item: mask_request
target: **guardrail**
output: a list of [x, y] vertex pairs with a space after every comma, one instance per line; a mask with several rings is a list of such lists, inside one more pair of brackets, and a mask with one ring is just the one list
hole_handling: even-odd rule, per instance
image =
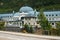
[[31, 34], [23, 33], [11, 32], [4, 31], [0, 31], [0, 33], [3, 33], [12, 35], [23, 36], [28, 37], [39, 38], [51, 40], [60, 40], [60, 36], [52, 36], [40, 35]]

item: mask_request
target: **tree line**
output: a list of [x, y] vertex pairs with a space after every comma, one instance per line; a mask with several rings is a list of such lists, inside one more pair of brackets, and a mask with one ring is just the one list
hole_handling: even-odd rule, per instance
[[52, 9], [56, 10], [60, 10], [60, 0], [0, 0], [0, 12], [10, 12], [14, 10], [17, 11], [19, 10], [19, 8], [25, 5], [31, 6], [32, 8], [36, 8], [38, 10], [41, 8], [45, 8], [45, 10], [54, 10]]

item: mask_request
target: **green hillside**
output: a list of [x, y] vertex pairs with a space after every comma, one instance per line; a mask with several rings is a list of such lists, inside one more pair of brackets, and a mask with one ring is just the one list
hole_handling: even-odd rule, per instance
[[19, 8], [25, 5], [31, 6], [31, 7], [35, 9], [35, 7], [38, 11], [40, 8], [45, 8], [45, 10], [60, 10], [60, 0], [0, 0], [0, 12], [12, 12], [14, 10], [15, 11], [19, 11]]

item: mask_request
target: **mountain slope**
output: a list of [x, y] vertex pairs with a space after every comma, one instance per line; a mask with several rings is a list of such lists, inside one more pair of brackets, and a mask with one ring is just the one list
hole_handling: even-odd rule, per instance
[[14, 11], [18, 11], [20, 7], [25, 6], [23, 5], [27, 5], [37, 9], [38, 10], [40, 10], [40, 8], [45, 8], [45, 10], [60, 10], [60, 0], [0, 0], [0, 12], [12, 12], [14, 9]]

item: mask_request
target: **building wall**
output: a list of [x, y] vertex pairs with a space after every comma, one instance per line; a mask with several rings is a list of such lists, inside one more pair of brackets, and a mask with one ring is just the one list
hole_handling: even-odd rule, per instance
[[49, 21], [53, 28], [56, 28], [56, 22], [60, 22], [60, 11], [58, 14], [58, 10], [57, 12], [48, 12], [44, 14], [46, 17], [48, 21]]
[[30, 25], [34, 27], [39, 26], [39, 24], [37, 24], [36, 17], [33, 18], [33, 17], [29, 18], [26, 18], [28, 19], [24, 18], [24, 24], [26, 24]]
[[[15, 13], [14, 16], [8, 17], [5, 18], [5, 16], [1, 19], [8, 21], [12, 21], [21, 20], [21, 21], [18, 21], [18, 25], [17, 22], [13, 22], [10, 24], [14, 23], [12, 24], [15, 25], [16, 27], [16, 25], [20, 27], [24, 25], [25, 24], [32, 25], [33, 27], [37, 26], [40, 27], [40, 26], [37, 22], [37, 18], [33, 17], [29, 17], [25, 18], [22, 20], [21, 17], [24, 17], [30, 13], [23, 13], [25, 12], [21, 13], [17, 12], [19, 13]], [[45, 15], [47, 19], [53, 27], [56, 27], [56, 22], [59, 22], [60, 20], [60, 12], [58, 11], [54, 12], [56, 11], [52, 12], [54, 11], [50, 12], [45, 12], [44, 15]], [[10, 22], [6, 22], [8, 23], [4, 23], [7, 25], [9, 25]], [[23, 20], [24, 23], [22, 23]], [[17, 14], [18, 14], [18, 15], [17, 16]]]

